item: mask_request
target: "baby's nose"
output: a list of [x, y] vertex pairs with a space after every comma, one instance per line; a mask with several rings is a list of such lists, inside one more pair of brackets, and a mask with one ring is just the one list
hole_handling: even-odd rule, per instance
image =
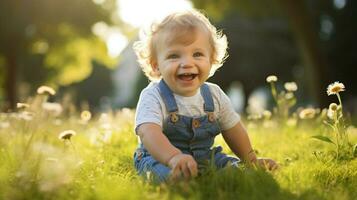
[[179, 67], [184, 68], [189, 68], [193, 66], [194, 65], [181, 63], [179, 66]]
[[188, 68], [193, 66], [193, 62], [192, 59], [186, 58], [187, 59], [182, 59], [182, 61], [181, 61], [179, 66], [184, 68]]

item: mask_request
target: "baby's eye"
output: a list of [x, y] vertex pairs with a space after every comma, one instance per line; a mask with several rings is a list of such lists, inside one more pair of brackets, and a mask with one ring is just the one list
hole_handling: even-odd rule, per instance
[[192, 55], [195, 57], [205, 56], [204, 55], [204, 54], [200, 52], [196, 52]]
[[179, 55], [177, 54], [169, 54], [167, 57], [167, 59], [175, 59], [179, 58]]

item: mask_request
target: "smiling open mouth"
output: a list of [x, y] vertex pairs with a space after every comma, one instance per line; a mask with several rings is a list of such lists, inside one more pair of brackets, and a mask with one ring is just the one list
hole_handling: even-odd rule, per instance
[[189, 81], [193, 80], [194, 78], [198, 76], [198, 74], [189, 73], [185, 73], [183, 74], [179, 74], [178, 77], [180, 80]]

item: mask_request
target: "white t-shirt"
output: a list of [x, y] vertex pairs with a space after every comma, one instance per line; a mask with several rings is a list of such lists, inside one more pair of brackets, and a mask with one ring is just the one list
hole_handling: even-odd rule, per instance
[[[136, 111], [135, 120], [135, 130], [137, 130], [137, 127], [144, 123], [153, 123], [157, 124], [163, 128], [163, 123], [169, 114], [167, 110], [164, 102], [160, 94], [159, 87], [159, 82], [152, 82], [141, 92]], [[208, 85], [213, 98], [214, 106], [214, 115], [218, 122], [221, 130], [227, 130], [231, 128], [235, 125], [240, 121], [240, 117], [235, 111], [228, 97], [221, 89], [218, 85], [211, 83], [206, 82]], [[192, 117], [198, 117], [202, 116], [206, 114], [203, 108], [204, 100], [201, 94], [199, 89], [195, 95], [188, 97], [181, 96], [176, 94], [174, 94], [178, 109], [178, 114], [187, 116]]]

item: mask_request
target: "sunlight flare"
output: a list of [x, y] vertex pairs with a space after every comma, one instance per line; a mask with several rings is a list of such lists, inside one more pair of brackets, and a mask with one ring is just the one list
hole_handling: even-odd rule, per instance
[[169, 0], [171, 1], [163, 0], [149, 0], [151, 1], [143, 0], [118, 0], [118, 12], [121, 17], [123, 21], [135, 27], [141, 27], [146, 26], [150, 24], [155, 20], [159, 20], [166, 16], [170, 13], [176, 11], [180, 11], [190, 9], [192, 8], [192, 3], [187, 0]]

